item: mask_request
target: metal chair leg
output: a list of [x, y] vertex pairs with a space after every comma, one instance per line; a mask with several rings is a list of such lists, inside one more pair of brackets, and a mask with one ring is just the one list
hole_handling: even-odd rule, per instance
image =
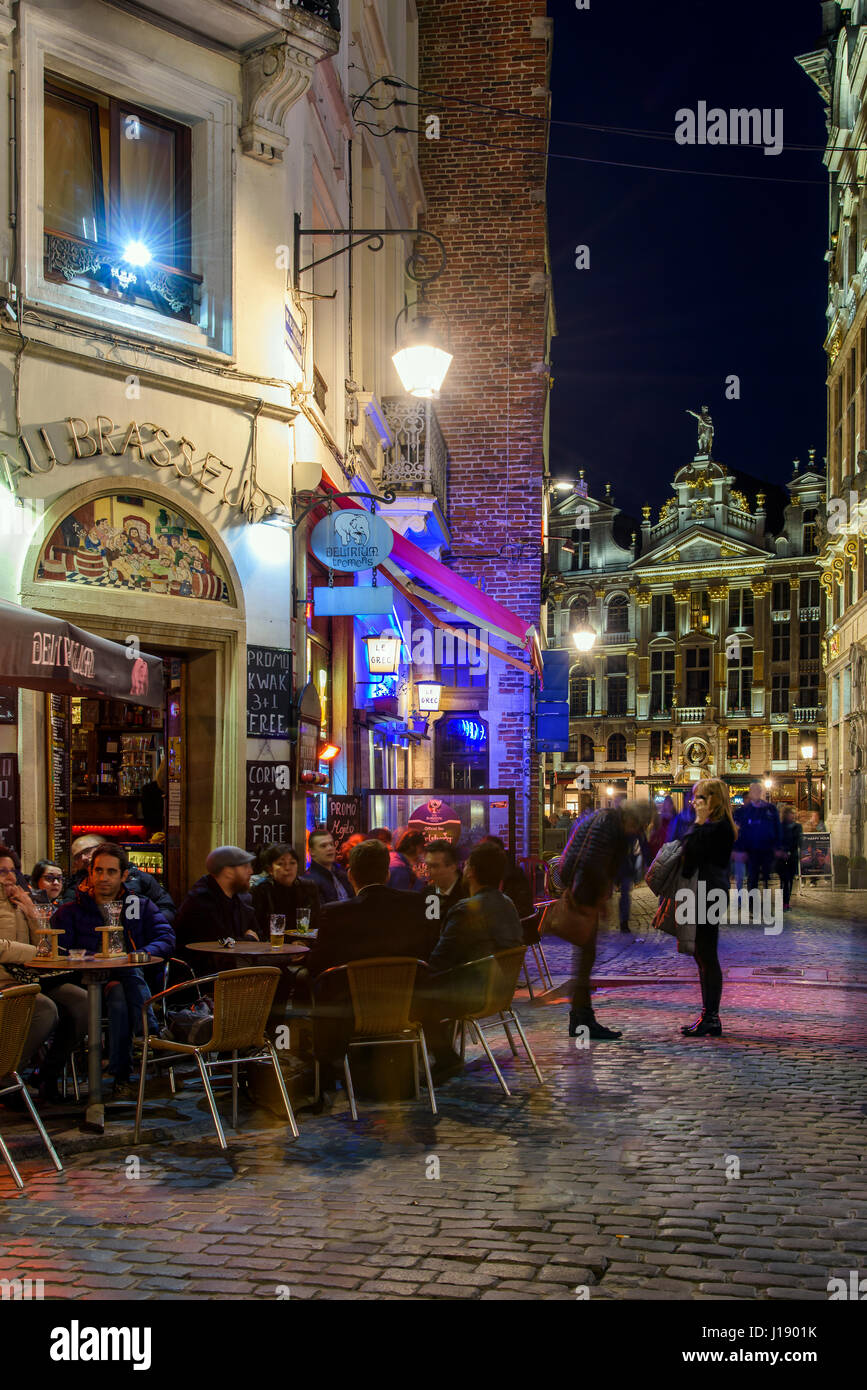
[[80, 1102], [80, 1090], [75, 1061], [74, 1050], [70, 1055], [69, 1060], [73, 1085], [73, 1092], [76, 1103]]
[[522, 968], [525, 982], [529, 995], [531, 1001], [535, 998], [532, 985], [529, 974], [525, 956], [525, 959]]
[[541, 941], [534, 950], [538, 950], [539, 958], [540, 956], [545, 978], [550, 989], [553, 989], [554, 984]]
[[176, 1093], [175, 1070], [173, 1066], [169, 1066], [169, 1072], [170, 1092], [173, 1097]]
[[515, 1043], [505, 1014], [501, 1012], [499, 1017], [503, 1024], [504, 1028], [513, 1056], [518, 1056], [518, 1050]]
[[351, 1113], [353, 1120], [358, 1120], [358, 1114], [352, 1082], [349, 1064], [348, 1052], [344, 1054], [343, 1064], [344, 1068], [344, 1075]]
[[318, 1101], [320, 1097], [320, 1064], [318, 1059], [314, 1059], [314, 1103]]
[[[419, 1044], [421, 1051], [424, 1068], [427, 1087], [429, 1095], [432, 1113], [438, 1114], [434, 1091], [428, 1053], [423, 1028], [419, 1024], [418, 1029]], [[415, 1055], [416, 1050], [415, 1045], [413, 1049]]]
[[238, 1050], [233, 1050], [232, 1055], [233, 1059], [232, 1068], [232, 1128], [237, 1131], [238, 1127]]
[[413, 1067], [414, 1093], [414, 1097], [417, 1101], [420, 1097], [419, 1076], [419, 1048], [414, 1042], [412, 1045], [413, 1057], [412, 1063]]
[[520, 1021], [514, 1011], [510, 1011], [512, 1019], [518, 1032], [530, 1063], [535, 1073], [540, 1084], [544, 1084], [543, 1078], [533, 1053], [529, 1046], [528, 1042]]
[[295, 1118], [276, 1052], [270, 1041], [266, 1040], [266, 1045], [272, 1061], [283, 1101], [289, 1121], [290, 1128], [295, 1139], [299, 1138], [299, 1130]]
[[466, 1040], [466, 1024], [465, 1020], [460, 1020], [460, 1055], [462, 1062], [465, 1058]]
[[505, 1095], [510, 1096], [511, 1094], [482, 1030], [478, 1021], [473, 1019], [469, 1021], [475, 1030], [477, 1038], [484, 1050], [493, 1067]]
[[57, 1171], [63, 1171], [63, 1166], [45, 1129], [42, 1120], [33, 1104], [26, 1087], [17, 1073], [13, 1072], [13, 1076], [20, 1085], [23, 1098], [31, 1116], [39, 1131], [40, 1135]]
[[1, 1135], [0, 1136], [0, 1153], [4, 1159], [12, 1175], [14, 1181], [19, 1190], [23, 1190], [24, 1184], [22, 1179], [7, 1147]]
[[203, 1082], [211, 1113], [217, 1133], [221, 1148], [225, 1150], [228, 1146], [220, 1119], [207, 1070], [202, 1054], [197, 1051], [195, 1055]]
[[138, 1144], [140, 1138], [142, 1113], [145, 1094], [149, 1047], [147, 1036], [143, 1041], [143, 1045], [137, 1103], [134, 1132], [134, 1143]]

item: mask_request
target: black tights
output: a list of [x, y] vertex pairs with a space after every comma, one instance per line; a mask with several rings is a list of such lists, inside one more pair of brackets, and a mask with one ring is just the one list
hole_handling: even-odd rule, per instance
[[706, 1013], [718, 1014], [722, 991], [722, 974], [717, 953], [719, 926], [699, 923], [696, 927], [696, 947], [695, 956], [700, 978], [703, 1008]]

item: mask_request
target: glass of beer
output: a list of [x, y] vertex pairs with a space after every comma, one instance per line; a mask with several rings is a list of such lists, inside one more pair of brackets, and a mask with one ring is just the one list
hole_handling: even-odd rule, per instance
[[285, 934], [286, 919], [284, 914], [271, 914], [269, 920], [270, 944], [272, 949], [279, 949], [283, 947]]
[[311, 915], [311, 909], [308, 907], [301, 907], [296, 909], [296, 929], [299, 934], [306, 934], [310, 931]]

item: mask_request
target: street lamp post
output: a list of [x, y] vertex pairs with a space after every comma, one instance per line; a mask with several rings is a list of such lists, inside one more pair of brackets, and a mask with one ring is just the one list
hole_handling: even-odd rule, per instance
[[811, 742], [806, 741], [801, 744], [800, 752], [806, 763], [806, 780], [807, 784], [808, 814], [812, 811], [812, 787], [813, 773], [811, 763], [815, 751], [814, 746]]

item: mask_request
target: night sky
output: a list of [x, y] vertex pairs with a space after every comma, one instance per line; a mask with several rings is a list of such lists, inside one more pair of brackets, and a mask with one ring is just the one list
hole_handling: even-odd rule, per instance
[[[577, 11], [572, 0], [549, 0], [554, 23], [553, 118], [666, 133], [667, 139], [648, 139], [552, 126], [551, 154], [760, 177], [764, 182], [650, 171], [552, 158], [549, 167], [549, 214], [558, 333], [553, 345], [551, 473], [571, 477], [582, 466], [595, 496], [611, 481], [615, 503], [635, 515], [646, 500], [657, 506], [671, 492], [670, 479], [696, 450], [696, 427], [685, 411], [709, 404], [716, 432], [713, 455], [728, 466], [777, 483], [789, 479], [794, 456], [806, 466], [809, 446], [823, 459], [825, 447], [825, 353], [827, 174], [821, 159], [826, 130], [820, 93], [793, 58], [820, 46], [821, 10], [818, 0], [768, 8], [706, 0], [620, 0], [590, 0], [590, 10]], [[766, 157], [761, 148], [675, 144], [675, 112], [703, 101], [710, 107], [782, 108], [784, 150]], [[725, 400], [725, 382], [730, 373], [740, 377], [740, 400]], [[590, 269], [575, 269], [575, 246], [590, 247]]]

